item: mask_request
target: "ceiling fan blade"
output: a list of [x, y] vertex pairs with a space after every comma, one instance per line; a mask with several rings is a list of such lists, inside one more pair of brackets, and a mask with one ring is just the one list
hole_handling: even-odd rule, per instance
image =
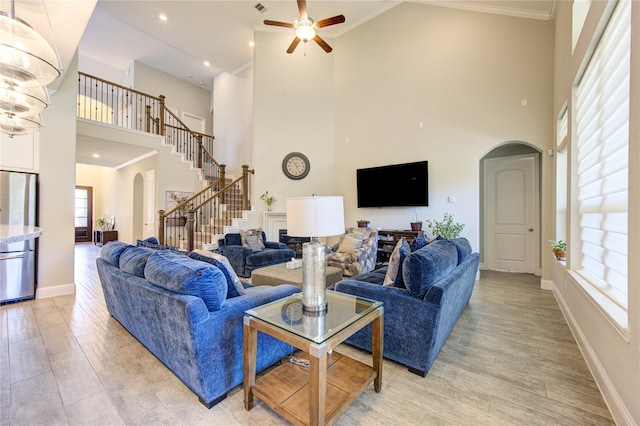
[[331, 46], [328, 45], [320, 36], [316, 35], [315, 35], [313, 39], [325, 52], [330, 53], [332, 50]]
[[338, 15], [333, 17], [320, 20], [316, 22], [317, 27], [320, 28], [337, 24], [345, 23], [345, 19], [344, 15]]
[[307, 18], [307, 11], [306, 0], [297, 0], [297, 2], [299, 13], [300, 18]]
[[295, 38], [291, 44], [290, 45], [286, 52], [289, 54], [293, 53], [293, 52], [301, 40], [300, 38], [296, 37]]
[[294, 24], [290, 23], [283, 22], [277, 21], [268, 20], [264, 20], [264, 24], [267, 25], [283, 27], [290, 28], [294, 28]]

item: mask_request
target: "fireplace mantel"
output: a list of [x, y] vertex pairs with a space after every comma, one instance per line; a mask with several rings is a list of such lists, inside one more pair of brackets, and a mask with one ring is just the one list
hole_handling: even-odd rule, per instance
[[287, 229], [287, 217], [286, 212], [264, 212], [264, 216], [263, 220], [264, 226], [264, 230], [266, 237], [268, 241], [279, 241], [279, 229]]

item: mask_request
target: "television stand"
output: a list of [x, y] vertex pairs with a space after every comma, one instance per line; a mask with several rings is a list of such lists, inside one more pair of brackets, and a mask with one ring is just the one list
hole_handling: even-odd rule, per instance
[[423, 237], [423, 231], [397, 230], [380, 230], [378, 233], [378, 242], [377, 263], [381, 265], [387, 263], [398, 241], [404, 236], [409, 244], [415, 238]]

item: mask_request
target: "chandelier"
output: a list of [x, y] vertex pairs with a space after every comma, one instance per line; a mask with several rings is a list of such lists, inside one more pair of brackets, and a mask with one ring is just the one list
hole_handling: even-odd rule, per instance
[[11, 13], [0, 12], [0, 130], [10, 136], [28, 134], [37, 131], [42, 125], [41, 111], [49, 104], [49, 98], [45, 86], [49, 84], [59, 76], [60, 72], [57, 66], [58, 62], [55, 52], [45, 39], [25, 22], [15, 16], [15, 0], [11, 0]]

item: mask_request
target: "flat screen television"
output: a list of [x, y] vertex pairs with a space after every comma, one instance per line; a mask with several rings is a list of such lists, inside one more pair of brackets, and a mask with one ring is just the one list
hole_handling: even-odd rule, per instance
[[357, 169], [357, 191], [358, 207], [395, 207], [418, 206], [428, 206], [428, 161], [420, 161], [411, 163], [399, 164], [369, 168]]

